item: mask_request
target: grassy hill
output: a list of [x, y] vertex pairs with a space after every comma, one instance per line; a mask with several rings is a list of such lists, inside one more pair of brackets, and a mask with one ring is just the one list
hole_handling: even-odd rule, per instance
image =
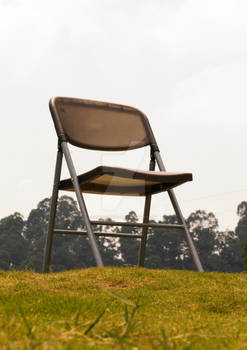
[[151, 270], [124, 267], [126, 268], [95, 268], [44, 275], [31, 272], [0, 272], [0, 349], [16, 350], [31, 349], [146, 349], [247, 349], [247, 274], [198, 273], [189, 271]]

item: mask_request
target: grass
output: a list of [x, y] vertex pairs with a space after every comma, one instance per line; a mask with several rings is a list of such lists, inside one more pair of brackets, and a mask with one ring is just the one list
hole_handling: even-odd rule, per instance
[[44, 275], [28, 271], [24, 272], [0, 272], [0, 349], [17, 350], [28, 349], [39, 349], [43, 350], [56, 349], [157, 349], [247, 349], [247, 274], [199, 273], [189, 271], [153, 270], [127, 268], [95, 268]]

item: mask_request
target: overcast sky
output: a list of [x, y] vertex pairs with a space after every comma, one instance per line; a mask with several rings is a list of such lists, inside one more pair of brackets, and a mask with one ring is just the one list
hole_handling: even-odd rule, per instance
[[[0, 0], [0, 39], [1, 145], [0, 219], [17, 211], [26, 217], [39, 201], [51, 195], [57, 144], [56, 135], [48, 108], [49, 97], [59, 95], [99, 100], [131, 105], [140, 109], [148, 116], [162, 153], [167, 170], [174, 171], [192, 171], [195, 180], [176, 189], [177, 196], [185, 217], [198, 208], [214, 212], [222, 229], [234, 229], [238, 219], [236, 213], [237, 205], [247, 198], [247, 76], [247, 2], [239, 0], [196, 0], [192, 1], [168, 0], [41, 0]], [[72, 149], [79, 174], [99, 164], [146, 168], [148, 163], [148, 149], [131, 151], [120, 154]], [[91, 217], [107, 217], [118, 218], [132, 208], [141, 215], [143, 199], [135, 199], [86, 195]], [[166, 194], [154, 196], [151, 215], [155, 220], [173, 212], [166, 199]], [[64, 168], [63, 175], [69, 174]]]

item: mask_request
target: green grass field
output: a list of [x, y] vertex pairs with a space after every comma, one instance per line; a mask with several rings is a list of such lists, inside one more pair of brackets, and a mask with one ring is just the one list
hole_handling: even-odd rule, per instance
[[247, 349], [247, 274], [198, 273], [189, 271], [153, 270], [124, 267], [126, 268], [95, 268], [44, 275], [31, 272], [0, 272], [0, 349], [43, 349], [158, 349]]

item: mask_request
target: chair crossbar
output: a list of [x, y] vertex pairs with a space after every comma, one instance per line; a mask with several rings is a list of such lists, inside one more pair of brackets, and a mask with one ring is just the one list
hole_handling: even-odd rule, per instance
[[[142, 235], [138, 234], [120, 233], [100, 232], [94, 232], [95, 237], [96, 236], [113, 237], [118, 237], [139, 238], [137, 239], [142, 238]], [[68, 230], [56, 229], [52, 231], [56, 234], [60, 234], [79, 235], [83, 235], [81, 236], [87, 235], [87, 233], [86, 231]]]
[[143, 227], [162, 228], [169, 228], [180, 229], [184, 229], [184, 226], [181, 224], [159, 224], [148, 222], [150, 223], [136, 223], [122, 222], [104, 221], [90, 221], [91, 224], [94, 225], [116, 226], [120, 226], [137, 227]]

